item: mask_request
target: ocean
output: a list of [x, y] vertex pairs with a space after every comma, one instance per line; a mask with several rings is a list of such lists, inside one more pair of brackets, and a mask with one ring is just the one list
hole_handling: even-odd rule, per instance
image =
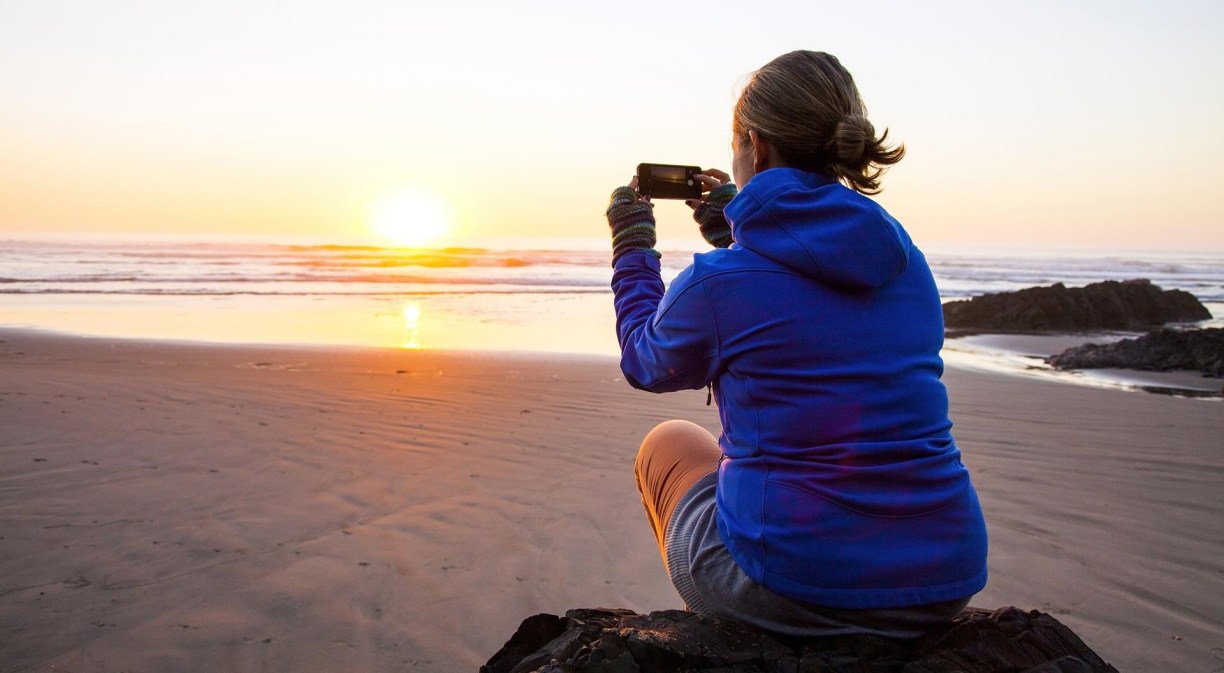
[[[616, 355], [608, 242], [599, 238], [491, 240], [434, 250], [413, 250], [301, 240], [191, 238], [27, 236], [0, 236], [0, 327], [32, 328], [83, 335], [218, 343], [311, 344], [605, 355]], [[924, 247], [944, 301], [1061, 282], [1073, 287], [1103, 280], [1146, 278], [1166, 289], [1183, 289], [1196, 295], [1217, 317], [1207, 324], [1224, 327], [1224, 251], [1169, 252], [958, 248]], [[695, 241], [662, 242], [664, 277], [670, 281], [705, 244]], [[981, 346], [950, 339], [950, 347], [984, 366], [989, 363], [973, 355]], [[996, 342], [984, 349], [998, 355], [1003, 351]]]

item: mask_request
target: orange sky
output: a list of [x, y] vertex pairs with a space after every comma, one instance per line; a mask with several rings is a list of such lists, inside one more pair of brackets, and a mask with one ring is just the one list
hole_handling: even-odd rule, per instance
[[[347, 239], [368, 234], [376, 204], [403, 189], [440, 201], [457, 236], [602, 236], [605, 195], [645, 160], [728, 168], [729, 115], [737, 86], [755, 67], [792, 48], [819, 48], [838, 55], [856, 77], [877, 124], [908, 145], [909, 156], [888, 175], [881, 199], [922, 242], [1123, 247], [1224, 248], [1223, 168], [1224, 54], [1214, 33], [1224, 22], [1223, 6], [1214, 2], [1081, 3], [1073, 10], [1045, 2], [1003, 9], [970, 2], [890, 3], [835, 8], [814, 3], [717, 3], [660, 9], [646, 3], [587, 8], [577, 3], [467, 3], [448, 8], [383, 1], [316, 3], [292, 11], [224, 0], [195, 8], [171, 3], [11, 3], [0, 11], [0, 236], [5, 232], [137, 232], [300, 235]], [[696, 236], [683, 208], [664, 208], [660, 227], [664, 236]], [[748, 15], [761, 22], [755, 31], [732, 17]]]

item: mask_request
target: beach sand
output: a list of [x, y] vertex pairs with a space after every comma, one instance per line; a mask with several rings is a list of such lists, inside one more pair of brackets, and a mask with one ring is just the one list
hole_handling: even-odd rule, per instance
[[[630, 389], [612, 359], [321, 348], [202, 346], [64, 337], [19, 330], [0, 332], [0, 671], [179, 671], [475, 671], [528, 615], [580, 607], [623, 607], [641, 611], [682, 607], [665, 576], [633, 483], [630, 465], [639, 440], [655, 423], [678, 416], [717, 431], [717, 414], [702, 390], [658, 396]], [[990, 585], [972, 603], [979, 607], [1017, 606], [1050, 611], [1120, 670], [1219, 671], [1224, 658], [1224, 404], [951, 369], [946, 373], [957, 436], [984, 504], [991, 536]]]

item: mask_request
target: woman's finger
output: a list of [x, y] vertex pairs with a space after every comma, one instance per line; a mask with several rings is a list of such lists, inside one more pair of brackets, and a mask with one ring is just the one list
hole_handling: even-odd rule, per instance
[[727, 173], [717, 169], [704, 169], [703, 173], [717, 179], [722, 183], [730, 182], [731, 178]]

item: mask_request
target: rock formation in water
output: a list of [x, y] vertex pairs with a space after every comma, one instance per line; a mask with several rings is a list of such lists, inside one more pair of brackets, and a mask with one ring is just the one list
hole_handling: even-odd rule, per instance
[[1180, 330], [1164, 329], [1136, 338], [1105, 344], [1087, 344], [1071, 348], [1046, 360], [1050, 364], [1059, 369], [1121, 368], [1151, 371], [1191, 370], [1200, 372], [1205, 376], [1224, 377], [1224, 327], [1192, 330]]
[[1048, 614], [1009, 607], [991, 611], [968, 608], [947, 629], [908, 646], [877, 637], [784, 638], [767, 634], [737, 622], [705, 618], [686, 611], [670, 610], [641, 615], [627, 610], [591, 609], [570, 610], [564, 618], [544, 613], [525, 619], [513, 637], [479, 671], [488, 673], [882, 673], [1118, 673], [1090, 649], [1073, 632]]
[[1191, 322], [1212, 318], [1210, 312], [1190, 293], [1180, 290], [1163, 290], [1147, 280], [1107, 281], [1070, 289], [1061, 283], [1046, 287], [1035, 287], [1013, 292], [990, 294], [944, 304], [945, 325], [949, 328], [1001, 332], [1120, 330], [1146, 330], [1173, 322]]

